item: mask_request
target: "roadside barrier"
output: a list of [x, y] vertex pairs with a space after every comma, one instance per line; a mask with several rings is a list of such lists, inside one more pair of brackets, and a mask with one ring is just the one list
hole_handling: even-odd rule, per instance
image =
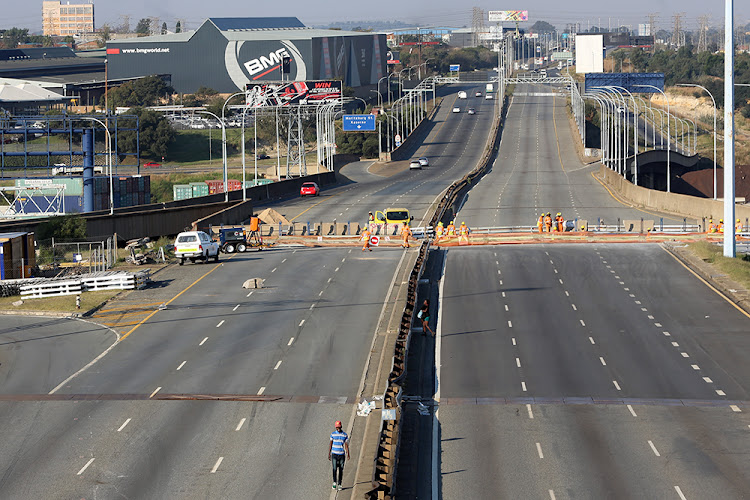
[[[39, 298], [80, 294], [87, 291], [140, 289], [145, 287], [151, 281], [149, 268], [138, 272], [116, 272], [106, 271], [77, 276], [73, 278], [53, 278], [49, 279], [41, 278], [26, 280], [16, 280], [20, 282], [12, 288], [18, 291], [22, 298]], [[3, 283], [4, 286], [11, 286], [11, 283]]]

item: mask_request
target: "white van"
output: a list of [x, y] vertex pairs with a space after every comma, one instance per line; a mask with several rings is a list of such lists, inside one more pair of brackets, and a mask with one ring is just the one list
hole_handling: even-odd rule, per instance
[[459, 91], [458, 96], [461, 99], [467, 99], [467, 95], [466, 91]]

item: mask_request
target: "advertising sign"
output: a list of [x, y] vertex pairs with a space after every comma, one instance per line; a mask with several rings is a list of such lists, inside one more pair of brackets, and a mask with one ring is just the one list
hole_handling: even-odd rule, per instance
[[246, 85], [247, 105], [255, 107], [301, 105], [307, 104], [312, 105], [319, 103], [340, 100], [342, 96], [342, 81], [295, 81], [293, 82], [280, 82]]
[[513, 22], [528, 21], [528, 11], [513, 11], [508, 10], [504, 11], [489, 11], [489, 22]]
[[398, 51], [388, 51], [387, 54], [387, 64], [391, 65], [400, 64], [400, 58], [399, 60], [400, 52]]
[[363, 114], [359, 115], [343, 115], [343, 132], [355, 132], [376, 131], [376, 119], [375, 115], [369, 114]]
[[449, 65], [449, 70], [452, 72], [456, 72], [460, 71], [460, 65], [458, 64], [453, 64]]

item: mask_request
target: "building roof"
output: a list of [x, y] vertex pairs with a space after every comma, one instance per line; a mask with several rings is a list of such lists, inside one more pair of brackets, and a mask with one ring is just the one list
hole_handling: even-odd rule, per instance
[[210, 18], [206, 21], [212, 22], [220, 31], [238, 31], [266, 29], [299, 28], [303, 28], [306, 26], [295, 17], [255, 17], [253, 18]]
[[0, 49], [0, 61], [17, 61], [35, 59], [40, 60], [75, 57], [75, 54], [71, 48], [67, 47], [36, 47], [32, 48]]
[[20, 80], [14, 82], [10, 79], [3, 79], [0, 82], [0, 102], [27, 102], [50, 101], [62, 101], [70, 99], [49, 90], [36, 83]]

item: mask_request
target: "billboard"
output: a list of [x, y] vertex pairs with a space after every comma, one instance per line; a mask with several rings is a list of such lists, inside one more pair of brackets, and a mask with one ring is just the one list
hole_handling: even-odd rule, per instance
[[376, 117], [372, 114], [361, 114], [359, 115], [343, 115], [343, 131], [348, 132], [352, 131], [355, 132], [376, 131]]
[[386, 60], [387, 64], [391, 65], [400, 64], [400, 58], [399, 60], [400, 52], [398, 51], [388, 51], [387, 54], [387, 58]]
[[603, 35], [599, 34], [593, 35], [578, 35], [576, 38], [575, 51], [576, 73], [603, 73], [603, 68], [604, 52]]
[[528, 11], [511, 11], [508, 10], [504, 11], [489, 11], [489, 22], [515, 22], [528, 21]]
[[588, 91], [598, 87], [612, 86], [621, 87], [632, 93], [657, 93], [658, 90], [648, 87], [640, 87], [640, 85], [650, 85], [664, 91], [664, 73], [587, 73], [585, 76], [585, 90]]
[[278, 82], [246, 85], [246, 104], [253, 107], [303, 105], [312, 105], [325, 102], [340, 100], [342, 96], [342, 81], [293, 81], [291, 82]]

